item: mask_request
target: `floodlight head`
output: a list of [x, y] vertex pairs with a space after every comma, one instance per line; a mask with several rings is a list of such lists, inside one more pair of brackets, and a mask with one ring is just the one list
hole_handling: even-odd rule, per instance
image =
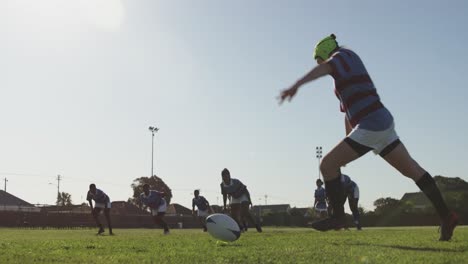
[[159, 129], [159, 128], [151, 126], [147, 129], [149, 129], [149, 131], [153, 132], [153, 133], [158, 131]]

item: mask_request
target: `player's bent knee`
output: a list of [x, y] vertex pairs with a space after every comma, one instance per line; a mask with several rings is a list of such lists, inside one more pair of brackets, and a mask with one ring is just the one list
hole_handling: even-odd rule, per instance
[[338, 163], [336, 162], [331, 158], [328, 155], [323, 158], [321, 163], [320, 164], [320, 170], [324, 177], [326, 179], [331, 177], [338, 172], [339, 172], [340, 167]]

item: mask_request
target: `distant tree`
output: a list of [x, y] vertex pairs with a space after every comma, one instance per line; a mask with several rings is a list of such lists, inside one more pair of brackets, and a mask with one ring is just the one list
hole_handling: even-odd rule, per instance
[[72, 203], [71, 194], [64, 192], [60, 192], [62, 193], [58, 193], [57, 198], [56, 205], [59, 206], [68, 206], [72, 205]]
[[468, 205], [467, 207], [468, 201], [468, 191], [451, 191], [453, 192], [448, 192], [444, 193], [444, 197], [447, 204], [449, 204], [451, 208], [455, 209], [458, 211], [463, 211], [468, 212]]
[[450, 205], [450, 208], [454, 210], [460, 214], [468, 215], [468, 183], [464, 180], [458, 177], [453, 177], [435, 176], [434, 179], [441, 191], [446, 203]]
[[385, 198], [380, 198], [375, 201], [374, 202], [375, 209], [374, 212], [379, 215], [389, 213], [396, 210], [401, 206], [401, 202], [399, 200], [389, 197]]
[[358, 206], [358, 210], [360, 215], [365, 215], [367, 212], [364, 207], [360, 206]]
[[465, 192], [461, 197], [461, 202], [459, 202], [463, 205], [460, 207], [459, 206], [459, 211], [466, 215], [468, 215], [468, 192]]
[[128, 202], [136, 205], [140, 208], [142, 208], [142, 206], [139, 200], [140, 195], [143, 191], [143, 186], [144, 184], [148, 184], [150, 185], [150, 189], [155, 190], [162, 192], [166, 194], [165, 198], [168, 204], [169, 204], [172, 197], [172, 192], [171, 190], [162, 179], [154, 175], [155, 176], [147, 177], [142, 177], [135, 179], [131, 185], [131, 187], [133, 190], [133, 196], [128, 199]]
[[[389, 197], [377, 199], [374, 203], [375, 211], [367, 212], [366, 216], [377, 216], [378, 218], [377, 225], [397, 225], [401, 223], [400, 220], [408, 217], [417, 215], [422, 216], [436, 215], [436, 210], [422, 192], [414, 194], [408, 199], [401, 201]], [[463, 179], [456, 177], [435, 176], [434, 179], [450, 209], [455, 211], [459, 214], [461, 219], [468, 219], [468, 191], [468, 183]]]
[[408, 213], [413, 212], [415, 208], [414, 206], [414, 202], [412, 201], [406, 201], [404, 202], [400, 201], [400, 206], [399, 206], [401, 210], [402, 211]]
[[468, 183], [462, 179], [458, 177], [453, 177], [435, 176], [434, 179], [442, 192], [449, 191], [468, 191]]

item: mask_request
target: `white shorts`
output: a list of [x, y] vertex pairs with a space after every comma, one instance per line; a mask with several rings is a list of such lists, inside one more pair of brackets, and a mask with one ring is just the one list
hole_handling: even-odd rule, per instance
[[372, 148], [374, 153], [378, 154], [389, 145], [399, 138], [396, 132], [394, 123], [387, 129], [382, 131], [372, 131], [359, 128], [359, 125], [354, 128], [347, 136], [351, 139], [362, 145]]
[[[106, 204], [104, 203], [98, 203], [96, 201], [94, 207], [97, 208], [106, 208]], [[107, 204], [107, 208], [109, 208], [110, 210], [111, 206], [111, 202], [108, 202]]]
[[161, 212], [165, 213], [167, 209], [167, 205], [168, 204], [164, 203], [163, 204], [159, 206], [157, 210], [156, 209], [152, 209], [152, 215], [155, 216], [159, 213]]
[[242, 195], [238, 198], [236, 198], [232, 197], [231, 202], [231, 204], [241, 204], [243, 202], [249, 202], [249, 200], [247, 194], [244, 194]]
[[200, 217], [205, 217], [209, 215], [209, 210], [207, 209], [203, 211], [202, 210], [198, 210], [197, 215]]
[[327, 212], [328, 211], [327, 208], [319, 208], [315, 207], [315, 211], [318, 212]]

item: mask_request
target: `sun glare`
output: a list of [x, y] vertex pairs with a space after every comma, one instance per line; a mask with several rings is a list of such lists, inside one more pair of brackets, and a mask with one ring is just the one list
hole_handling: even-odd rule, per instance
[[75, 0], [71, 1], [55, 0], [16, 0], [8, 2], [8, 14], [9, 18], [17, 21], [19, 25], [35, 28], [47, 28], [51, 29], [64, 28], [75, 26], [90, 26], [102, 30], [117, 31], [123, 22], [125, 15], [125, 9], [122, 0]]
[[121, 0], [81, 0], [82, 3], [85, 9], [85, 12], [90, 23], [94, 24], [96, 26], [101, 29], [112, 30], [117, 30], [123, 22], [124, 18], [124, 8], [123, 4]]

